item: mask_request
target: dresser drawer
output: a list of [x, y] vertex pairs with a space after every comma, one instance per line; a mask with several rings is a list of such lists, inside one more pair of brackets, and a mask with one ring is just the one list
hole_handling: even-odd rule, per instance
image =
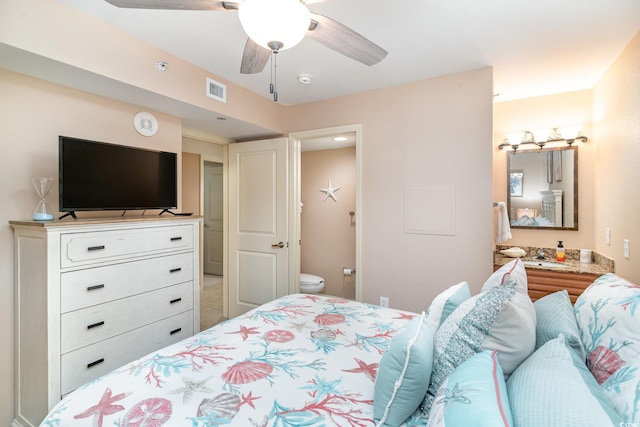
[[193, 249], [193, 228], [187, 225], [182, 226], [154, 227], [126, 230], [94, 231], [90, 232], [68, 233], [60, 235], [61, 251], [61, 268], [87, 264], [94, 262], [101, 262], [170, 251]]
[[188, 311], [126, 333], [62, 355], [61, 360], [61, 395], [68, 393], [80, 386], [125, 364], [156, 350], [193, 335], [193, 311]]
[[193, 253], [184, 253], [137, 261], [61, 273], [61, 313], [72, 311], [126, 297], [193, 280]]
[[61, 353], [65, 353], [123, 333], [157, 321], [170, 316], [193, 309], [194, 285], [191, 281], [180, 284], [86, 308], [66, 313], [61, 315]]

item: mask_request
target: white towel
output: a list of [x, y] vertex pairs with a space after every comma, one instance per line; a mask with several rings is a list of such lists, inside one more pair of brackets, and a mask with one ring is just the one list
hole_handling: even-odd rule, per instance
[[506, 241], [512, 238], [510, 227], [510, 223], [506, 206], [505, 202], [498, 202], [498, 213], [496, 235], [496, 243], [501, 243]]

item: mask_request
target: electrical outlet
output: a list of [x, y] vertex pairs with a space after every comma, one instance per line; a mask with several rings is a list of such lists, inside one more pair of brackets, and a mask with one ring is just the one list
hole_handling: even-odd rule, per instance
[[608, 245], [612, 244], [611, 243], [611, 229], [608, 227], [606, 227], [605, 230], [605, 243]]
[[630, 243], [629, 239], [624, 239], [623, 244], [623, 250], [624, 258], [629, 259], [630, 259]]
[[389, 307], [389, 298], [387, 297], [382, 297], [381, 295], [380, 300], [380, 304], [378, 304], [382, 307]]

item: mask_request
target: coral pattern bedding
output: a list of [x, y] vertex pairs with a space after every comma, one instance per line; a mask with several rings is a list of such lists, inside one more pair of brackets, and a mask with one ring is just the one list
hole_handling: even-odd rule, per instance
[[[252, 426], [373, 426], [374, 383], [380, 360], [392, 338], [415, 314], [331, 297], [312, 295], [290, 295], [268, 303], [247, 313], [131, 363], [86, 385], [63, 399], [44, 420], [42, 426], [126, 426], [135, 427], [186, 426], [199, 427], [225, 425]], [[418, 411], [405, 422], [409, 426], [424, 426], [427, 420]]]

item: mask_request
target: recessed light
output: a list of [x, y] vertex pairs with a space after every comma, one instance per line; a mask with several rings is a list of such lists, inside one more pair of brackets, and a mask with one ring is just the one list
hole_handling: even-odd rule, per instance
[[333, 138], [334, 141], [339, 142], [344, 142], [348, 140], [348, 138], [344, 136], [337, 136]]

